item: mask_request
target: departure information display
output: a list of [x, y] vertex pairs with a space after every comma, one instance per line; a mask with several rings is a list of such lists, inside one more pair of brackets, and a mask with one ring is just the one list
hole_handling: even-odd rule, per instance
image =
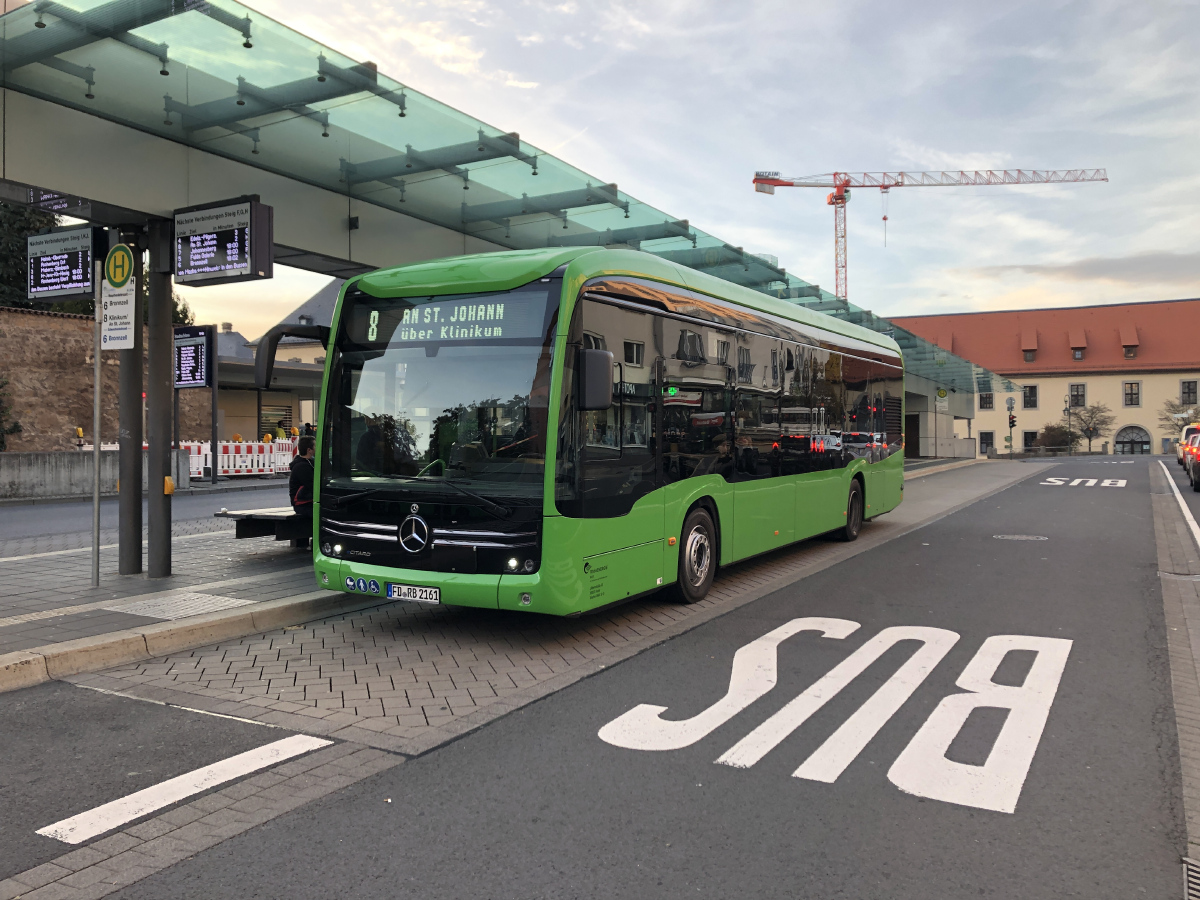
[[249, 202], [232, 206], [175, 215], [176, 254], [175, 279], [179, 284], [233, 276], [245, 276], [251, 273], [251, 237], [250, 206]]
[[174, 331], [174, 387], [178, 389], [207, 387], [211, 386], [210, 376], [212, 356], [215, 351], [215, 331], [213, 326], [175, 326]]
[[72, 296], [93, 295], [93, 228], [87, 226], [38, 235], [31, 235], [27, 239], [28, 277], [28, 300], [56, 300]]

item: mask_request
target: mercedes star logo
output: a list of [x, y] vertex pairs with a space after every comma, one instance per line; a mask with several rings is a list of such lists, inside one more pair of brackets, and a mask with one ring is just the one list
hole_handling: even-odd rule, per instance
[[424, 549], [428, 543], [429, 537], [429, 526], [423, 518], [417, 515], [411, 515], [401, 523], [399, 534], [401, 546], [410, 553], [417, 553]]

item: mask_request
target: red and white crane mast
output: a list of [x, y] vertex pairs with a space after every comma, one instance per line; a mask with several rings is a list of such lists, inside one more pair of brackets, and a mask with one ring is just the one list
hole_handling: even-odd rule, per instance
[[[900, 187], [932, 187], [998, 185], [1047, 184], [1108, 181], [1106, 169], [1044, 170], [1031, 169], [919, 172], [832, 173], [801, 177], [781, 177], [777, 171], [758, 171], [753, 180], [755, 190], [773, 195], [776, 187], [810, 187], [831, 189], [826, 202], [834, 208], [835, 263], [836, 297], [847, 299], [846, 205], [851, 195], [850, 188], [878, 188], [886, 199], [889, 189]], [[887, 221], [886, 211], [882, 220]]]

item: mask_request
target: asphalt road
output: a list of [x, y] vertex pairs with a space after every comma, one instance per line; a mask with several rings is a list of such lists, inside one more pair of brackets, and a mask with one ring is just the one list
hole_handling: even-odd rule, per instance
[[[5, 507], [0, 514], [0, 541], [42, 535], [90, 532], [92, 519], [92, 504], [89, 500], [82, 502], [57, 502]], [[223, 507], [231, 509], [254, 509], [286, 506], [289, 502], [287, 488], [285, 483], [281, 488], [221, 493], [181, 495], [172, 498], [172, 521], [211, 520], [214, 513]], [[118, 499], [101, 500], [101, 529], [114, 529], [118, 527]], [[148, 522], [148, 513], [143, 500], [143, 523]]]
[[72, 848], [57, 840], [36, 834], [38, 829], [200, 767], [287, 736], [292, 732], [101, 693], [57, 681], [9, 694], [0, 694], [0, 845], [0, 880], [54, 859]]
[[[1183, 836], [1178, 767], [1146, 460], [1067, 461], [939, 521], [756, 601], [485, 726], [474, 733], [265, 824], [110, 896], [151, 900], [213, 896], [313, 898], [872, 897], [900, 898], [1178, 897]], [[48, 698], [40, 714], [58, 722], [58, 707], [80, 722], [73, 760], [46, 762], [71, 773], [58, 793], [45, 779], [18, 794], [19, 808], [1, 794], [5, 861], [17, 847], [23, 868], [41, 849], [25, 835], [8, 838], [10, 821], [31, 832], [68, 809], [121, 796], [114, 750], [92, 705], [114, 699], [54, 685], [74, 699]], [[167, 770], [186, 769], [225, 746], [228, 753], [281, 736], [223, 720], [138, 704], [142, 716], [156, 716], [152, 758], [189, 747], [199, 761], [168, 760]], [[36, 735], [14, 752], [0, 752], [0, 784], [13, 784], [15, 763], [40, 745]], [[730, 691], [734, 654], [758, 641], [738, 658], [778, 672], [773, 689], [745, 665]], [[92, 759], [99, 773], [86, 797], [64, 803]], [[9, 706], [26, 692], [0, 697], [0, 736], [13, 734]], [[820, 701], [768, 735], [768, 729], [811, 697], [820, 678]], [[781, 635], [790, 624], [826, 630]], [[836, 677], [862, 659], [861, 675]], [[141, 756], [126, 771], [150, 766]], [[778, 636], [777, 651], [760, 639]]]

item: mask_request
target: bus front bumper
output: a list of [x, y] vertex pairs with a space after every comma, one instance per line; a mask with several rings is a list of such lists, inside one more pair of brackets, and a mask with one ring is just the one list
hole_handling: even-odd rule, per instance
[[490, 574], [467, 574], [375, 566], [354, 561], [335, 559], [318, 554], [315, 561], [316, 578], [320, 587], [352, 594], [362, 598], [378, 596], [383, 603], [390, 597], [389, 584], [437, 589], [439, 594], [438, 604], [493, 609], [509, 609], [562, 614], [546, 586], [541, 573], [504, 575]]

